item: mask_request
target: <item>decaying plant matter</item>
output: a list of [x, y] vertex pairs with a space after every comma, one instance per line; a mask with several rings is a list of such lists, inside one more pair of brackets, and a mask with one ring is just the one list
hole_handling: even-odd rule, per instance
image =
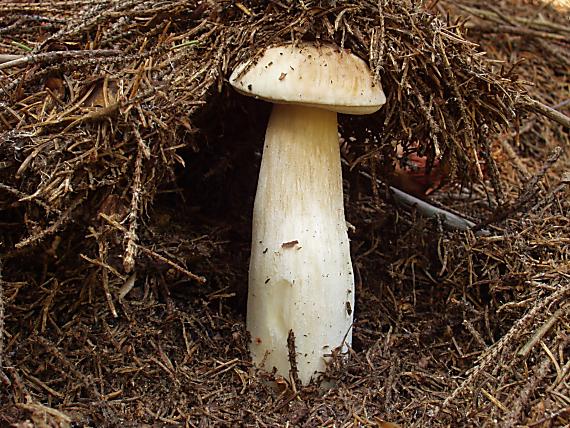
[[[0, 285], [0, 425], [30, 420], [55, 424], [187, 423], [280, 425], [379, 424], [385, 419], [411, 426], [504, 422], [506, 426], [569, 423], [568, 229], [568, 76], [568, 34], [561, 14], [543, 5], [537, 17], [538, 0], [517, 3], [502, 1], [492, 8], [472, 2], [353, 1], [148, 1], [76, 0], [0, 3], [0, 245], [3, 281]], [[311, 386], [302, 389], [277, 378], [278, 391], [271, 390], [249, 363], [243, 309], [252, 204], [267, 108], [257, 102], [243, 100], [229, 90], [226, 79], [237, 64], [276, 42], [318, 39], [348, 48], [368, 63], [388, 94], [387, 107], [369, 118], [340, 118], [345, 167], [346, 207], [359, 297], [352, 356], [348, 363], [334, 359], [327, 374], [337, 385], [324, 397]], [[408, 210], [399, 212], [377, 181], [390, 177], [397, 145], [427, 156], [428, 167], [443, 155], [450, 168], [449, 191], [431, 202], [489, 230], [491, 234], [451, 233]], [[501, 61], [524, 58], [518, 65]]]
[[[421, 4], [413, 7], [406, 2], [359, 2], [334, 5], [326, 3], [282, 5], [272, 2], [220, 3], [167, 1], [162, 3], [101, 1], [88, 4], [72, 3], [81, 13], [62, 20], [53, 16], [69, 8], [68, 2], [42, 8], [42, 4], [3, 4], [0, 10], [7, 25], [6, 35], [16, 39], [23, 23], [36, 25], [36, 43], [30, 43], [30, 55], [0, 65], [4, 71], [2, 125], [7, 145], [2, 149], [8, 162], [4, 170], [13, 180], [4, 180], [5, 185], [29, 197], [18, 197], [19, 205], [40, 207], [33, 226], [26, 227], [12, 245], [24, 249], [63, 228], [85, 200], [99, 204], [88, 210], [91, 224], [102, 209], [113, 209], [123, 223], [123, 266], [126, 272], [132, 270], [137, 249], [140, 218], [159, 185], [173, 180], [173, 166], [184, 162], [179, 153], [184, 149], [199, 150], [193, 116], [203, 111], [224, 86], [224, 79], [240, 60], [275, 42], [298, 39], [333, 41], [369, 61], [372, 68], [385, 87], [390, 107], [367, 125], [371, 134], [365, 147], [355, 147], [358, 162], [392, 152], [398, 143], [406, 147], [415, 143], [431, 164], [437, 152], [449, 159], [453, 172], [463, 177], [482, 178], [478, 160], [483, 149], [477, 139], [484, 125], [494, 129], [513, 120], [519, 87], [510, 74], [495, 73], [474, 44], [464, 39], [462, 23], [449, 25], [438, 19]], [[103, 204], [109, 195], [120, 195], [117, 207]], [[46, 17], [33, 21], [28, 15], [33, 12]], [[27, 33], [35, 27], [26, 25]]]

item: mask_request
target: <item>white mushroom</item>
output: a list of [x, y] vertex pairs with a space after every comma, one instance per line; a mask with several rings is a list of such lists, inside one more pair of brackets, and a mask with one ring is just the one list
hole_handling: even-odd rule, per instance
[[229, 78], [232, 86], [241, 93], [275, 103], [266, 131], [263, 155], [254, 207], [247, 313], [247, 327], [252, 336], [251, 353], [255, 364], [288, 377], [290, 367], [287, 340], [290, 331], [294, 332], [298, 375], [302, 383], [307, 385], [316, 372], [324, 371], [326, 358], [335, 348], [344, 352], [351, 343], [354, 301], [354, 281], [344, 212], [342, 178], [336, 113], [355, 114], [369, 114], [378, 110], [386, 101], [380, 84], [374, 80], [365, 62], [347, 51], [328, 45], [299, 44], [268, 48], [256, 63], [242, 63]]

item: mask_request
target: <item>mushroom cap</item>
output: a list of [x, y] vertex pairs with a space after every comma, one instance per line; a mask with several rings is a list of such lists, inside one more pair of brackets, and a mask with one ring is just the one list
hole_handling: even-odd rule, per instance
[[255, 62], [250, 60], [240, 64], [230, 76], [230, 83], [239, 93], [279, 104], [298, 104], [325, 109], [341, 113], [359, 115], [375, 113], [385, 103], [386, 99], [380, 83], [375, 81], [369, 68], [363, 60], [348, 51], [332, 45], [317, 45], [305, 43], [295, 45], [291, 44], [268, 48]]

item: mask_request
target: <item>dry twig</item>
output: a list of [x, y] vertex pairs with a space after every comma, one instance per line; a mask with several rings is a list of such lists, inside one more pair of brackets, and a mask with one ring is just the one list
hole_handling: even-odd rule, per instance
[[454, 400], [469, 388], [475, 384], [483, 373], [486, 370], [495, 362], [497, 357], [502, 353], [507, 346], [512, 346], [514, 340], [520, 336], [535, 320], [539, 316], [543, 313], [545, 309], [560, 302], [570, 297], [570, 286], [562, 286], [556, 291], [543, 300], [535, 304], [530, 311], [517, 321], [505, 335], [495, 344], [479, 359], [479, 363], [471, 369], [471, 373], [445, 400], [442, 405], [442, 410], [448, 408]]

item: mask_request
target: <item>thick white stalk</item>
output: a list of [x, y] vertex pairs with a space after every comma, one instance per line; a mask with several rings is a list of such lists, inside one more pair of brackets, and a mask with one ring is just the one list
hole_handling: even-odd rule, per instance
[[298, 374], [303, 384], [307, 384], [316, 372], [325, 370], [325, 356], [341, 345], [350, 345], [354, 302], [354, 281], [344, 214], [342, 181], [336, 113], [322, 109], [292, 105], [274, 105], [267, 129], [253, 216], [252, 250], [250, 263], [247, 326], [252, 336], [251, 351], [254, 363], [270, 371], [276, 366], [278, 374], [288, 377], [290, 368], [287, 341], [289, 330], [294, 331]]

